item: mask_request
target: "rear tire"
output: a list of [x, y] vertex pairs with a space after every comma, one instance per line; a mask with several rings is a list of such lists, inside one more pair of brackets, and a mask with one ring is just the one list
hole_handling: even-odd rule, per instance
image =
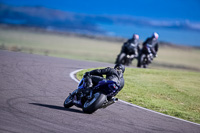
[[85, 113], [89, 113], [90, 114], [94, 112], [101, 107], [102, 107], [102, 106], [105, 101], [107, 97], [107, 96], [99, 92], [98, 92], [96, 93], [95, 93], [93, 98], [90, 100], [88, 100], [84, 103], [83, 108], [83, 112]]

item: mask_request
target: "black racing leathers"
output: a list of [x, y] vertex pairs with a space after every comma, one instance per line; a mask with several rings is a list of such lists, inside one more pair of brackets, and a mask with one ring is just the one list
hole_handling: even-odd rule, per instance
[[[93, 86], [93, 85], [97, 85], [99, 81], [106, 80], [110, 80], [116, 82], [120, 87], [118, 91], [119, 91], [123, 88], [124, 84], [124, 82], [123, 73], [120, 71], [118, 71], [113, 68], [107, 67], [108, 68], [100, 69], [96, 69], [89, 72], [87, 72], [87, 76], [85, 77], [86, 87], [87, 88], [89, 88]], [[103, 75], [107, 76], [105, 77], [107, 78], [103, 78]]]
[[121, 53], [132, 54], [138, 54], [136, 53], [140, 50], [139, 45], [139, 41], [133, 38], [131, 39], [130, 39], [126, 42], [123, 44], [122, 48]]
[[142, 53], [143, 51], [144, 53], [143, 49], [144, 50], [143, 48], [145, 47], [149, 48], [147, 49], [151, 51], [148, 51], [153, 54], [155, 56], [157, 53], [159, 47], [157, 39], [150, 37], [148, 38], [147, 38], [143, 44]]

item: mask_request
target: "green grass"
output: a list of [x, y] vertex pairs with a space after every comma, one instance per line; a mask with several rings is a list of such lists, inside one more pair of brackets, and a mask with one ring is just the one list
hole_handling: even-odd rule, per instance
[[[147, 69], [127, 68], [124, 75], [125, 81], [125, 85], [123, 89], [118, 93], [117, 97], [123, 100], [143, 107], [159, 112], [169, 115], [177, 117], [198, 123], [200, 123], [200, 83], [199, 85], [200, 77], [200, 73], [190, 72], [186, 72], [170, 70], [165, 70]], [[77, 76], [80, 80], [85, 71], [88, 71], [93, 69], [90, 69], [79, 72]]]
[[32, 53], [41, 54], [45, 55], [44, 51], [48, 51], [48, 55], [50, 56], [54, 56], [74, 59], [89, 60], [107, 62], [114, 62], [116, 56], [120, 50], [122, 44], [118, 43], [110, 42], [85, 38], [81, 38], [72, 36], [60, 35], [46, 33], [34, 32], [30, 32], [22, 30], [2, 29], [0, 29], [0, 45], [3, 44], [9, 48], [11, 49], [13, 46], [17, 46], [17, 47], [22, 49], [22, 52], [26, 52], [30, 53], [32, 49]]
[[[35, 32], [22, 29], [14, 29], [4, 28], [0, 27], [0, 47], [3, 43], [10, 51], [14, 47], [20, 48], [22, 52], [46, 55], [67, 58], [83, 60], [87, 60], [105, 62], [114, 63], [116, 58], [120, 51], [122, 43], [118, 42], [110, 42], [102, 40], [98, 40], [81, 37], [54, 34], [50, 33]], [[158, 56], [149, 67], [151, 68], [178, 69], [187, 70], [200, 71], [200, 49], [188, 48], [181, 49], [167, 46], [161, 46], [158, 53]], [[135, 59], [132, 66], [136, 66], [137, 62]]]

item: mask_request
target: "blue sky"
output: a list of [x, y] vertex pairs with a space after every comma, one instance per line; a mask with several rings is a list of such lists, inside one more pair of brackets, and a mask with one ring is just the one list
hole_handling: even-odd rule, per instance
[[[12, 5], [23, 6], [43, 6], [49, 8], [56, 9], [64, 11], [79, 13], [85, 14], [102, 15], [130, 16], [137, 18], [142, 19], [159, 24], [179, 23], [189, 24], [190, 26], [195, 28], [199, 30], [200, 28], [200, 0], [97, 0], [38, 0], [0, 0], [0, 2]], [[160, 36], [160, 40], [182, 45], [187, 45], [200, 46], [199, 42], [200, 42], [200, 31], [188, 31], [175, 29], [171, 29], [151, 27], [134, 26], [130, 27], [126, 25], [101, 25], [101, 29], [108, 30], [112, 34], [129, 38], [132, 34], [134, 32], [139, 34], [141, 39], [144, 40], [148, 36], [152, 34], [152, 32], [159, 32]]]
[[51, 8], [56, 9], [73, 12], [91, 14], [97, 14], [118, 15], [128, 15], [136, 17], [140, 17], [163, 20], [187, 20], [196, 22], [200, 22], [200, 0], [98, 0], [100, 1], [94, 0], [0, 0], [2, 2], [9, 4], [22, 6], [25, 5], [33, 6], [38, 5], [45, 6]]

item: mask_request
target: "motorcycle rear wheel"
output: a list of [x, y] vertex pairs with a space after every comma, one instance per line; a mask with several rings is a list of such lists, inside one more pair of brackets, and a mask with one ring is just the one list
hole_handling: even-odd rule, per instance
[[94, 94], [92, 99], [88, 100], [84, 103], [83, 108], [82, 108], [84, 113], [89, 113], [90, 114], [94, 112], [98, 109], [102, 107], [103, 104], [106, 100], [107, 96], [99, 92], [98, 92]]

